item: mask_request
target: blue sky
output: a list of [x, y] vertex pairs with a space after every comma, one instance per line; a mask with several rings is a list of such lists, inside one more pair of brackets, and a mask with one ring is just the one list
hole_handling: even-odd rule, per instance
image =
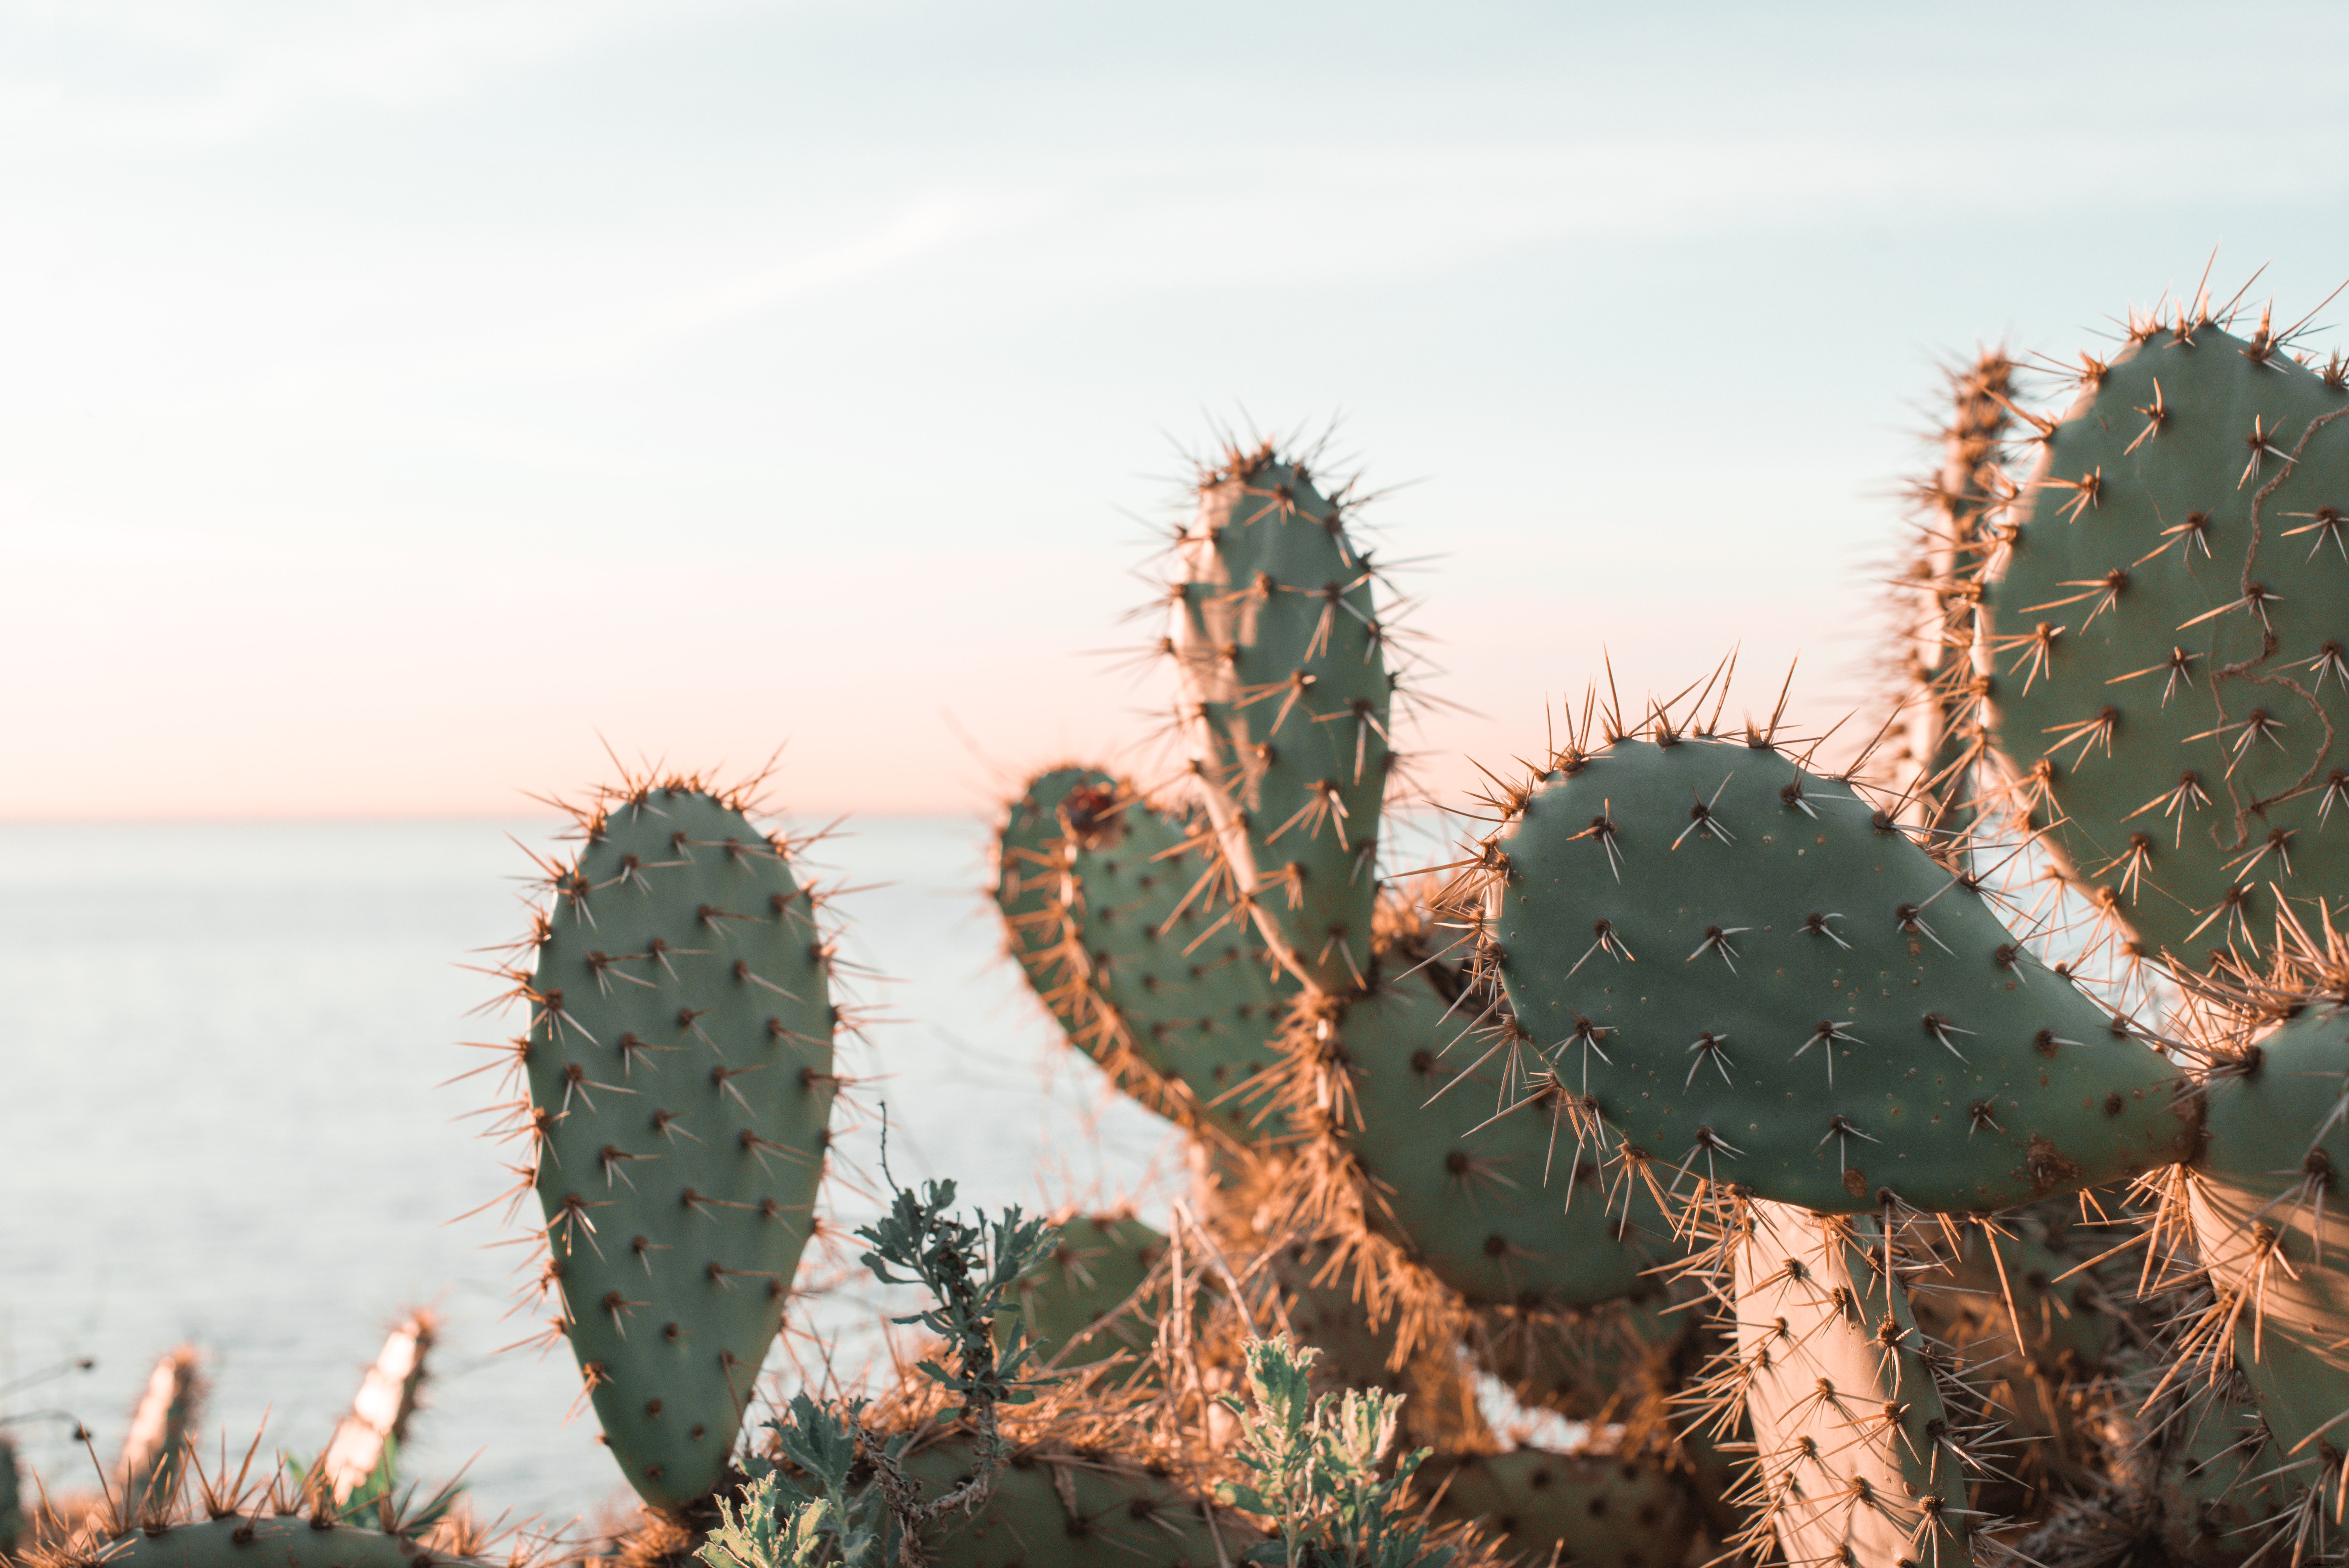
[[2349, 275], [2348, 116], [2326, 70], [2349, 43], [2349, 13], [2310, 7], [2000, 6], [1182, 5], [624, 3], [0, 5], [0, 533], [5, 816], [492, 813], [603, 773], [598, 740], [683, 763], [752, 763], [788, 739], [781, 793], [811, 810], [964, 810], [995, 786], [956, 729], [1009, 773], [1137, 738], [1166, 692], [1081, 655], [1113, 642], [1173, 478], [1217, 420], [1321, 428], [1398, 492], [1375, 510], [1435, 644], [1433, 691], [1476, 711], [1428, 725], [1437, 792], [1538, 739], [1545, 695], [1580, 687], [1608, 645], [1627, 686], [1676, 686], [1740, 640], [1759, 689], [1801, 647], [1803, 712], [1823, 719], [1865, 696], [1871, 565], [1889, 556], [1943, 359], [1992, 339], [2069, 358], [2126, 308], [2212, 275], [2298, 316]]

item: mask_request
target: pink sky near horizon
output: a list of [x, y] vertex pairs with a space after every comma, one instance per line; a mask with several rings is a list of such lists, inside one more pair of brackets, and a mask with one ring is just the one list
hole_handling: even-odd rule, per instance
[[[1127, 667], [1099, 650], [1140, 639], [1116, 618], [1135, 595], [1130, 552], [1109, 540], [1100, 561], [1065, 564], [1059, 592], [1101, 596], [1093, 638], [1065, 611], [1025, 630], [966, 591], [978, 563], [937, 559], [893, 590], [893, 617], [858, 607], [856, 593], [775, 592], [780, 564], [664, 590], [599, 570], [472, 572], [452, 583], [429, 557], [291, 557], [266, 545], [227, 553], [116, 551], [30, 557], [49, 591], [30, 598], [10, 629], [19, 678], [0, 701], [0, 721], [15, 736], [73, 736], [0, 776], [0, 820], [37, 820], [538, 816], [531, 794], [567, 794], [612, 778], [613, 761], [741, 775], [777, 757], [769, 798], [795, 815], [987, 812], [1027, 774], [1061, 760], [1102, 760], [1147, 775], [1161, 758], [1148, 740], [1173, 700], [1172, 671]], [[1503, 769], [1543, 745], [1545, 703], [1613, 667], [1627, 702], [1703, 677], [1743, 620], [1743, 654], [1730, 712], [1768, 712], [1803, 630], [1811, 645], [1795, 685], [1789, 721], [1813, 730], [1866, 701], [1851, 645], [1762, 605], [1713, 605], [1719, 647], [1623, 617], [1596, 625], [1538, 592], [1483, 589], [1455, 600], [1440, 569], [1413, 583], [1427, 598], [1410, 624], [1429, 634], [1425, 705], [1415, 740], [1416, 778], [1437, 802], [1463, 800], [1481, 783], [1473, 760]], [[632, 598], [656, 635], [603, 644], [564, 614], [611, 598]], [[926, 647], [957, 653], [936, 669], [885, 655], [891, 619], [926, 625]]]

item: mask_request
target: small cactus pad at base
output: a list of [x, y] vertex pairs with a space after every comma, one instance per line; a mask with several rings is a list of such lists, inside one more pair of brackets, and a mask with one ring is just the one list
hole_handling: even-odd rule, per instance
[[1870, 1222], [1816, 1215], [1758, 1200], [1743, 1206], [1725, 1242], [1733, 1264], [1737, 1339], [1733, 1363], [1722, 1370], [1724, 1397], [1741, 1388], [1756, 1439], [1754, 1480], [1742, 1500], [1755, 1511], [1755, 1535], [1772, 1532], [1789, 1563], [1920, 1564], [1924, 1568], [1962, 1568], [1970, 1560], [1966, 1459], [1954, 1447], [1942, 1397], [1901, 1286], [1885, 1280], [1881, 1252], [1868, 1244]]
[[36, 1554], [42, 1568], [98, 1568], [99, 1564], [134, 1568], [460, 1568], [470, 1561], [437, 1553], [400, 1535], [343, 1525], [321, 1526], [309, 1518], [294, 1516], [230, 1517], [174, 1525], [160, 1532], [135, 1531], [85, 1549], [73, 1545]]
[[1826, 1212], [1870, 1210], [1887, 1189], [1919, 1209], [1982, 1211], [2131, 1174], [2182, 1156], [2193, 1130], [2175, 1094], [2181, 1075], [2158, 1055], [2110, 1027], [2105, 1013], [2024, 949], [1984, 902], [1841, 782], [1813, 776], [1769, 747], [1677, 737], [1671, 743], [1621, 738], [1591, 754], [1563, 754], [1487, 848], [1485, 924], [1510, 1003], [1563, 1088], [1632, 1150], [1657, 1163]]
[[[953, 1513], [926, 1528], [921, 1546], [932, 1568], [1079, 1568], [1105, 1563], [1130, 1564], [1133, 1568], [1212, 1568], [1220, 1562], [1236, 1561], [1263, 1538], [1238, 1516], [1191, 1496], [1172, 1480], [1112, 1456], [1019, 1451], [995, 1473], [988, 1501], [972, 1517]], [[973, 1469], [968, 1442], [952, 1439], [907, 1457], [904, 1469], [934, 1497], [965, 1480]], [[894, 1527], [884, 1560], [897, 1562]]]
[[2349, 391], [2283, 355], [2263, 327], [2250, 342], [2182, 316], [2175, 330], [2143, 323], [2110, 366], [2093, 366], [2081, 398], [2046, 434], [2040, 466], [1985, 589], [1992, 742], [2023, 784], [2018, 798], [2082, 883], [2145, 943], [2196, 967], [2206, 950], [2261, 946], [2277, 899], [2340, 901], [2349, 891], [2349, 836], [2323, 830], [2333, 809], [2349, 805]]
[[1325, 497], [1301, 463], [1281, 459], [1269, 446], [1232, 453], [1199, 477], [1197, 514], [1176, 545], [1183, 580], [1174, 589], [1171, 641], [1180, 664], [1195, 771], [1205, 789], [1223, 854], [1264, 935], [1295, 975], [1324, 992], [1341, 995], [1361, 985], [1371, 956], [1381, 807], [1392, 758], [1388, 726], [1392, 693], [1370, 566], [1343, 529], [1344, 492]]
[[556, 878], [527, 985], [533, 1012], [525, 1061], [539, 1142], [536, 1181], [567, 1331], [612, 1450], [630, 1484], [655, 1508], [676, 1509], [719, 1484], [757, 1375], [781, 1322], [787, 1291], [811, 1231], [834, 1090], [828, 961], [808, 893], [795, 882], [783, 851], [731, 804], [691, 785], [638, 787], [585, 820], [586, 847]]
[[1389, 1231], [1409, 1256], [1467, 1302], [1481, 1305], [1587, 1305], [1632, 1295], [1644, 1287], [1644, 1272], [1680, 1254], [1668, 1222], [1644, 1183], [1633, 1181], [1608, 1191], [1596, 1167], [1577, 1163], [1577, 1140], [1557, 1094], [1525, 1095], [1504, 1079], [1505, 1053], [1487, 1055], [1487, 1042], [1464, 1035], [1468, 1020], [1452, 1015], [1424, 975], [1414, 975], [1348, 1003], [1338, 1030], [1360, 1123], [1340, 1129], [1365, 1186], [1361, 1207], [1371, 1226]]
[[1439, 1497], [1433, 1514], [1437, 1522], [1481, 1521], [1505, 1551], [1523, 1562], [1576, 1563], [1581, 1568], [1680, 1568], [1699, 1527], [1699, 1512], [1682, 1488], [1661, 1469], [1603, 1457], [1571, 1457], [1531, 1449], [1488, 1455], [1439, 1456], [1425, 1462], [1413, 1479], [1416, 1496]]
[[1143, 1288], [1167, 1247], [1167, 1237], [1128, 1215], [1077, 1215], [1057, 1222], [1058, 1239], [1052, 1253], [1016, 1282], [1012, 1308], [1039, 1364], [1080, 1367], [1121, 1354], [1147, 1357], [1154, 1342], [1155, 1318], [1164, 1305], [1164, 1293], [1144, 1294]]
[[1224, 1134], [1243, 1144], [1276, 1143], [1286, 1136], [1286, 1122], [1272, 1106], [1272, 1044], [1295, 988], [1245, 921], [1217, 923], [1199, 879], [1213, 875], [1211, 852], [1193, 846], [1184, 825], [1155, 811], [1121, 781], [1098, 769], [1062, 768], [1039, 774], [1009, 807], [998, 846], [996, 898], [1027, 979], [1073, 1043], [1101, 1064], [1128, 1093], [1191, 1130]]
[[2349, 1161], [2349, 1015], [2332, 1002], [2318, 1002], [2259, 1041], [2242, 1057], [2215, 1072], [2207, 1089], [2206, 1149], [2185, 1180], [2195, 1240], [2217, 1297], [2191, 1344], [2222, 1366], [2229, 1353], [2258, 1395], [2260, 1409], [2290, 1463], [2318, 1456], [2322, 1440], [2339, 1449], [2349, 1414], [2349, 1218], [2333, 1188]]
[[15, 1551], [25, 1525], [22, 1483], [17, 1452], [14, 1441], [0, 1435], [0, 1554]]
[[202, 1373], [202, 1354], [192, 1345], [181, 1345], [160, 1357], [135, 1408], [114, 1471], [111, 1488], [125, 1518], [134, 1522], [166, 1511], [179, 1491], [190, 1439], [199, 1429], [209, 1387]]

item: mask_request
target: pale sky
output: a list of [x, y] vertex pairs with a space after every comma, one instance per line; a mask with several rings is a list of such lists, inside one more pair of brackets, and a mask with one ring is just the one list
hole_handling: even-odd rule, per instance
[[1086, 655], [1139, 634], [1119, 622], [1181, 459], [1220, 419], [1320, 427], [1399, 492], [1373, 511], [1436, 639], [1434, 692], [1475, 710], [1427, 727], [1439, 795], [1539, 739], [1545, 695], [1580, 687], [1608, 645], [1627, 687], [1675, 686], [1742, 640], [1757, 706], [1798, 646], [1804, 713], [1825, 717], [1862, 695], [1871, 563], [1889, 555], [1943, 359], [1992, 339], [2066, 358], [2167, 288], [2190, 291], [2214, 244], [2222, 294], [2270, 262], [2254, 294], [2297, 316], [2349, 274], [2349, 113], [2336, 79], [2349, 14], [2331, 5], [1857, 5], [728, 4], [716, 0], [405, 0], [0, 4], [0, 817], [496, 814], [605, 774], [598, 741], [686, 765], [753, 763], [787, 740], [778, 795], [805, 810], [966, 810], [995, 787], [956, 728], [1010, 773], [1137, 739], [1168, 691]]

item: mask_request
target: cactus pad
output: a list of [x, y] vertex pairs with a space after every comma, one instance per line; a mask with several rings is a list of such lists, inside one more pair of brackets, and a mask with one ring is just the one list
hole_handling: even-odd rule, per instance
[[1723, 1374], [1729, 1393], [1740, 1390], [1756, 1438], [1755, 1477], [1744, 1501], [1757, 1511], [1756, 1532], [1773, 1532], [1787, 1563], [1917, 1563], [1928, 1568], [1962, 1568], [1969, 1561], [1965, 1456], [1959, 1450], [1936, 1377], [1898, 1277], [1889, 1284], [1868, 1222], [1815, 1215], [1758, 1200], [1743, 1207], [1730, 1238], [1737, 1338], [1733, 1362]]
[[1009, 809], [998, 848], [997, 899], [1025, 975], [1073, 1043], [1103, 1066], [1128, 1093], [1194, 1131], [1224, 1134], [1245, 1144], [1278, 1141], [1286, 1136], [1286, 1122], [1271, 1104], [1275, 1037], [1294, 988], [1251, 930], [1236, 921], [1216, 929], [1206, 896], [1191, 896], [1213, 864], [1185, 825], [1156, 811], [1121, 781], [1100, 770], [1068, 768], [1039, 774]]
[[583, 820], [586, 842], [575, 863], [555, 875], [528, 984], [532, 1016], [525, 1061], [540, 1148], [535, 1179], [567, 1331], [609, 1443], [629, 1482], [655, 1508], [677, 1509], [719, 1484], [755, 1378], [781, 1322], [786, 1293], [811, 1231], [834, 1089], [828, 960], [808, 892], [794, 880], [782, 847], [750, 824], [737, 803], [683, 781], [632, 789]]
[[1441, 1495], [1433, 1515], [1438, 1522], [1480, 1520], [1502, 1536], [1501, 1548], [1521, 1561], [1574, 1563], [1584, 1568], [1680, 1568], [1697, 1532], [1699, 1513], [1683, 1489], [1661, 1469], [1601, 1457], [1564, 1456], [1531, 1449], [1499, 1454], [1440, 1456], [1423, 1463], [1413, 1482], [1421, 1495]]
[[[1046, 1568], [1117, 1563], [1138, 1568], [1204, 1568], [1239, 1558], [1262, 1538], [1228, 1510], [1216, 1509], [1211, 1527], [1206, 1504], [1167, 1480], [1109, 1455], [1019, 1450], [995, 1474], [988, 1500], [973, 1518], [951, 1515], [926, 1530], [921, 1547], [934, 1568]], [[934, 1497], [961, 1483], [972, 1470], [968, 1442], [956, 1438], [908, 1456], [904, 1469]], [[897, 1561], [894, 1528], [885, 1558]]]
[[1562, 754], [1488, 847], [1485, 923], [1510, 1002], [1568, 1096], [1615, 1130], [1623, 1148], [1684, 1173], [1741, 1183], [1762, 1196], [1828, 1212], [1873, 1209], [1886, 1189], [1920, 1209], [1993, 1211], [2052, 1191], [2116, 1179], [2180, 1157], [2192, 1130], [2173, 1095], [2180, 1076], [2160, 1056], [2113, 1030], [2100, 1009], [2023, 948], [1974, 889], [1957, 879], [1841, 782], [1816, 777], [1768, 747], [1673, 736]]
[[1182, 670], [1195, 771], [1204, 786], [1225, 859], [1260, 929], [1293, 974], [1324, 992], [1342, 995], [1362, 985], [1371, 954], [1380, 810], [1392, 756], [1387, 729], [1392, 694], [1369, 564], [1343, 530], [1344, 491], [1325, 497], [1302, 464], [1279, 458], [1268, 444], [1251, 452], [1234, 451], [1200, 477], [1197, 516], [1177, 544], [1183, 577], [1175, 591], [1171, 641]]
[[232, 1516], [126, 1533], [110, 1546], [82, 1551], [71, 1547], [37, 1554], [45, 1568], [96, 1568], [98, 1563], [146, 1568], [460, 1568], [468, 1560], [430, 1551], [407, 1537], [296, 1516], [241, 1517]]
[[[1058, 1241], [1052, 1253], [1016, 1283], [1016, 1308], [1026, 1341], [1034, 1347], [1036, 1361], [1049, 1365], [1057, 1357], [1072, 1368], [1117, 1355], [1147, 1356], [1154, 1341], [1154, 1322], [1164, 1303], [1143, 1295], [1143, 1288], [1166, 1248], [1167, 1237], [1129, 1215], [1076, 1215], [1057, 1222]], [[1068, 1350], [1081, 1334], [1086, 1337]]]
[[1992, 738], [2023, 784], [2023, 797], [2079, 880], [2146, 943], [2199, 966], [2200, 952], [2260, 943], [2279, 898], [2340, 900], [2349, 890], [2349, 836], [2325, 832], [2331, 811], [2349, 804], [2349, 397], [2338, 371], [2320, 376], [2281, 353], [2264, 327], [2249, 342], [2183, 315], [2175, 329], [2142, 325], [2110, 366], [2094, 366], [2081, 398], [2045, 436], [2044, 456], [1985, 595], [1992, 676]]
[[1678, 1254], [1667, 1222], [1643, 1182], [1619, 1183], [1610, 1192], [1595, 1165], [1577, 1163], [1574, 1133], [1558, 1126], [1563, 1113], [1557, 1094], [1505, 1092], [1506, 1052], [1486, 1056], [1489, 1042], [1471, 1035], [1423, 974], [1349, 1002], [1339, 1029], [1359, 1120], [1340, 1130], [1364, 1188], [1364, 1218], [1402, 1244], [1406, 1253], [1468, 1303], [1487, 1305], [1580, 1305], [1611, 1300], [1640, 1290], [1643, 1272]]
[[2261, 1410], [2290, 1460], [2307, 1459], [2319, 1434], [2339, 1435], [2349, 1413], [2349, 1226], [2332, 1191], [2349, 1157], [2349, 1011], [2321, 1001], [2268, 1035], [2240, 1058], [2216, 1072], [2207, 1090], [2207, 1148], [2186, 1181], [2196, 1243], [2218, 1297], [2193, 1343], [2222, 1367], [2229, 1352], [2258, 1394]]

